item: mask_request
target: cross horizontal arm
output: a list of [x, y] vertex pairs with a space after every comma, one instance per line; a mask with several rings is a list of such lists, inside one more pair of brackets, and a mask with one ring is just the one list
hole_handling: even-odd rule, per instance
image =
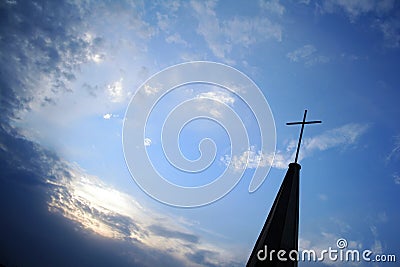
[[309, 124], [322, 123], [322, 121], [309, 121], [307, 122], [289, 122], [285, 124], [288, 125], [292, 125], [305, 124]]

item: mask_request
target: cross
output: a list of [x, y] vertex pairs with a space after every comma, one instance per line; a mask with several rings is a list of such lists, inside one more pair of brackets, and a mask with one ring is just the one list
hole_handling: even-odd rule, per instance
[[299, 151], [300, 147], [305, 124], [311, 124], [322, 123], [322, 121], [310, 121], [306, 122], [306, 120], [307, 110], [304, 111], [303, 121], [301, 122], [289, 122], [285, 124], [288, 125], [295, 125], [300, 124], [302, 125], [300, 133], [300, 135], [297, 148], [295, 159], [295, 163], [297, 163]]

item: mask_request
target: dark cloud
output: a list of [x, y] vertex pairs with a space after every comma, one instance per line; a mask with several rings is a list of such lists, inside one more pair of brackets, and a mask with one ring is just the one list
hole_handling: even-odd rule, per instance
[[192, 243], [197, 243], [200, 241], [199, 240], [198, 236], [192, 234], [181, 232], [182, 231], [172, 230], [168, 229], [160, 225], [152, 225], [148, 228], [153, 234], [169, 238], [174, 238], [183, 240]]
[[[148, 226], [131, 218], [104, 207], [100, 208], [84, 198], [78, 198], [62, 180], [71, 181], [75, 178], [70, 166], [55, 154], [24, 138], [13, 128], [1, 123], [0, 132], [0, 263], [10, 266], [158, 266], [162, 262], [164, 266], [187, 266], [190, 262], [205, 266], [236, 266], [237, 263], [228, 262], [216, 264], [220, 256], [218, 252], [201, 249], [199, 237], [191, 233], [171, 229], [171, 225], [167, 227], [155, 224]], [[85, 224], [85, 219], [94, 219], [94, 224], [100, 223], [105, 225], [120, 237], [105, 237], [89, 228]], [[141, 241], [150, 239], [155, 237], [163, 237], [167, 242], [177, 240], [177, 247], [173, 250], [154, 246], [150, 247]], [[59, 202], [58, 212], [53, 211], [54, 206], [50, 205], [53, 197]], [[176, 255], [174, 250], [185, 251], [180, 260]], [[69, 214], [77, 214], [79, 220], [67, 219]]]
[[214, 256], [215, 254], [216, 253], [208, 250], [199, 250], [194, 253], [190, 254], [188, 253], [186, 256], [194, 262], [196, 262], [204, 266], [216, 267], [217, 265], [213, 263], [209, 262], [208, 258]]
[[87, 15], [88, 11], [65, 1], [20, 1], [13, 3], [2, 1], [0, 5], [0, 103], [2, 118], [14, 117], [17, 111], [29, 108], [29, 104], [33, 101], [39, 102], [39, 104], [54, 103], [55, 99], [51, 96], [70, 91], [69, 83], [75, 79], [75, 72], [81, 64], [87, 61], [89, 54], [101, 45], [101, 38], [88, 38], [84, 35], [85, 25], [82, 18]]
[[[57, 187], [45, 182], [49, 180], [57, 182], [61, 174], [68, 178], [70, 173], [64, 163], [54, 154], [23, 138], [15, 130], [1, 124], [0, 131], [0, 242], [0, 264], [15, 266], [137, 266], [157, 266], [161, 261], [167, 266], [185, 266], [181, 261], [166, 253], [146, 246], [136, 240], [118, 240], [102, 237], [84, 228], [77, 223], [66, 219], [60, 213], [50, 213], [48, 203], [50, 196]], [[90, 207], [87, 203], [82, 202], [77, 204], [83, 211], [92, 214], [113, 227], [117, 226], [121, 233], [128, 236], [133, 231], [141, 231], [144, 236], [148, 234], [130, 218], [114, 213], [104, 213]], [[64, 193], [65, 198], [70, 199], [69, 193]]]

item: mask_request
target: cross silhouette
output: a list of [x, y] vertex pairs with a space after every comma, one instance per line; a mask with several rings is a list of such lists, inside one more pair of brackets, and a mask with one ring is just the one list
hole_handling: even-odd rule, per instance
[[311, 124], [322, 123], [322, 121], [310, 121], [306, 122], [306, 120], [307, 110], [304, 111], [303, 121], [299, 122], [289, 122], [285, 124], [288, 125], [296, 125], [300, 124], [302, 125], [300, 133], [300, 135], [297, 148], [295, 159], [295, 163], [297, 163], [298, 159], [298, 156], [300, 147], [305, 124]]

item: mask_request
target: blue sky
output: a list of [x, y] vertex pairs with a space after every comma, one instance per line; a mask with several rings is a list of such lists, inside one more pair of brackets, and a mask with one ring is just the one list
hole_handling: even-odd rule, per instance
[[[255, 1], [42, 1], [31, 2], [5, 1], [0, 2], [0, 33], [1, 187], [1, 212], [4, 219], [0, 224], [0, 263], [12, 266], [61, 266], [82, 265], [152, 266], [161, 262], [169, 266], [244, 266], [253, 247], [281, 183], [289, 163], [293, 161], [299, 126], [285, 126], [285, 122], [301, 120], [305, 108], [309, 110], [308, 120], [322, 120], [323, 124], [307, 126], [300, 155], [301, 172], [299, 248], [320, 250], [334, 247], [338, 238], [346, 238], [350, 248], [370, 249], [377, 254], [400, 254], [398, 242], [400, 173], [399, 83], [400, 11], [397, 1], [354, 0], [298, 1]], [[183, 86], [162, 100], [150, 119], [147, 128], [152, 143], [146, 148], [152, 160], [163, 175], [175, 174], [171, 181], [183, 185], [197, 185], [207, 183], [223, 171], [228, 161], [235, 158], [237, 166], [243, 166], [243, 159], [249, 157], [248, 167], [238, 185], [223, 198], [211, 204], [195, 208], [178, 208], [158, 202], [142, 191], [132, 178], [124, 159], [122, 140], [123, 120], [130, 100], [144, 81], [165, 68], [190, 61], [211, 61], [232, 66], [251, 78], [264, 94], [274, 118], [276, 130], [276, 155], [267, 178], [257, 191], [249, 194], [248, 189], [256, 165], [260, 133], [250, 112], [237, 96], [219, 87], [201, 84]], [[190, 97], [209, 97], [228, 105], [244, 119], [252, 145], [244, 155], [229, 156], [230, 144], [224, 129], [210, 121], [197, 120], [182, 130], [179, 142], [185, 155], [192, 160], [199, 156], [197, 145], [202, 138], [213, 137], [218, 149], [212, 168], [192, 179], [188, 173], [180, 173], [164, 161], [161, 148], [160, 127], [168, 109]], [[330, 266], [332, 262], [299, 264], [299, 266]], [[208, 112], [221, 115], [215, 107], [199, 106]], [[46, 253], [53, 256], [37, 257]]]

